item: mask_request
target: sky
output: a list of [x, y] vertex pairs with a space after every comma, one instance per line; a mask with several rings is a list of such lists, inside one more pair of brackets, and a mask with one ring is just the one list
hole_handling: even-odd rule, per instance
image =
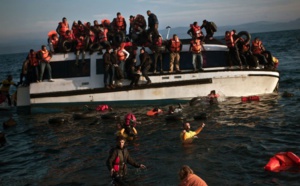
[[105, 0], [54, 0], [50, 1], [42, 0], [1, 0], [0, 13], [1, 18], [0, 23], [1, 27], [0, 32], [0, 44], [21, 39], [40, 39], [44, 37], [46, 41], [47, 33], [51, 30], [55, 30], [58, 24], [64, 16], [68, 19], [70, 26], [74, 20], [79, 20], [92, 23], [95, 19], [99, 21], [105, 18], [112, 20], [119, 11], [128, 20], [130, 15], [143, 14], [147, 20], [146, 10], [151, 10], [152, 13], [156, 14], [159, 20], [159, 29], [163, 29], [167, 26], [176, 27], [187, 26], [195, 21], [202, 23], [203, 18], [209, 21], [214, 21], [218, 26], [235, 25], [252, 22], [261, 21], [287, 22], [300, 18], [300, 0]]

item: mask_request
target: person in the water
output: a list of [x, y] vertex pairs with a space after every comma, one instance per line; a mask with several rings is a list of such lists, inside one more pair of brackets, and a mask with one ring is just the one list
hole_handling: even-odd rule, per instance
[[202, 124], [196, 131], [192, 131], [190, 125], [191, 124], [187, 122], [183, 124], [183, 126], [184, 130], [182, 131], [180, 135], [180, 140], [181, 138], [182, 143], [192, 143], [195, 137], [196, 139], [197, 137], [197, 135], [201, 132], [205, 125], [203, 122]]
[[108, 158], [106, 163], [111, 176], [115, 185], [126, 185], [125, 177], [127, 173], [127, 163], [137, 168], [140, 168], [145, 169], [146, 167], [145, 165], [137, 163], [130, 155], [129, 152], [125, 146], [126, 139], [124, 137], [120, 136], [118, 137], [117, 138], [117, 143], [116, 147], [115, 147], [110, 150], [110, 154]]

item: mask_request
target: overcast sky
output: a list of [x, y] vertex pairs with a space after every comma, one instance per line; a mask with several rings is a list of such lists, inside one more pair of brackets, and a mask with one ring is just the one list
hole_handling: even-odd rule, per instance
[[67, 18], [70, 24], [75, 20], [80, 20], [84, 22], [96, 20], [101, 21], [104, 17], [111, 20], [115, 17], [117, 12], [121, 12], [127, 21], [130, 15], [143, 14], [147, 19], [146, 11], [151, 10], [159, 18], [159, 29], [162, 29], [169, 25], [170, 27], [186, 26], [195, 21], [202, 22], [203, 18], [215, 22], [218, 26], [231, 25], [260, 21], [271, 21], [282, 22], [295, 20], [300, 17], [300, 0], [104, 0], [54, 0], [50, 1], [42, 0], [1, 0], [0, 13], [1, 17], [0, 22], [1, 27], [0, 42], [15, 38], [24, 37], [33, 38], [44, 32], [46, 38], [48, 31], [56, 29], [58, 23], [63, 17]]

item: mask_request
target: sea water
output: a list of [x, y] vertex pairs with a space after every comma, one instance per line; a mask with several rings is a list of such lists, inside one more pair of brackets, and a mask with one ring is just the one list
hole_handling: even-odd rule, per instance
[[[127, 144], [131, 156], [138, 162], [148, 166], [145, 170], [136, 169], [128, 165], [129, 170], [128, 179], [131, 185], [149, 185], [153, 186], [178, 185], [179, 181], [178, 172], [182, 165], [188, 165], [202, 178], [210, 185], [285, 185], [292, 186], [300, 185], [300, 172], [284, 172], [274, 173], [266, 172], [263, 168], [274, 154], [281, 152], [291, 151], [300, 156], [300, 117], [299, 113], [300, 62], [300, 30], [284, 31], [252, 34], [252, 38], [259, 37], [268, 51], [279, 59], [280, 80], [278, 93], [261, 96], [260, 101], [242, 102], [240, 98], [228, 98], [216, 105], [210, 105], [205, 101], [191, 108], [188, 103], [184, 104], [183, 113], [186, 121], [190, 122], [193, 129], [199, 127], [202, 121], [195, 121], [192, 117], [204, 111], [209, 117], [205, 120], [205, 127], [191, 145], [182, 145], [178, 136], [182, 130], [182, 121], [167, 122], [164, 115], [153, 117], [146, 116], [146, 112], [154, 107], [152, 105], [138, 105], [133, 108], [129, 105], [114, 107], [114, 111], [122, 118], [129, 112], [133, 112], [141, 123], [137, 126], [138, 134], [137, 139]], [[0, 111], [0, 123], [7, 121], [11, 115], [18, 125], [5, 130], [0, 125], [0, 130], [5, 133], [7, 141], [6, 145], [0, 148], [0, 185], [108, 185], [112, 182], [105, 164], [110, 148], [115, 146], [116, 121], [101, 120], [99, 112], [89, 119], [79, 120], [72, 119], [72, 115], [84, 110], [84, 104], [59, 108], [33, 108], [30, 115], [26, 112], [18, 112], [16, 108]], [[0, 78], [5, 79], [8, 74], [12, 74], [15, 82], [19, 81], [21, 66], [27, 53], [0, 55]], [[60, 125], [53, 125], [48, 123], [49, 118], [60, 117], [67, 119], [67, 123]], [[292, 93], [294, 97], [282, 97], [284, 91]], [[169, 105], [158, 105], [162, 110], [167, 111]], [[15, 88], [11, 88], [12, 93]]]

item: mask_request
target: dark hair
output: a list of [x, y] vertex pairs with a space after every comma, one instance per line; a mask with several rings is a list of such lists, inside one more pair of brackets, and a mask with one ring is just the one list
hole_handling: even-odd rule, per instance
[[126, 141], [126, 138], [125, 137], [120, 135], [121, 136], [117, 136], [116, 141], [118, 142], [122, 140]]
[[30, 52], [34, 52], [34, 50], [32, 49], [30, 49]]
[[117, 15], [121, 15], [121, 13], [119, 12], [117, 12]]
[[197, 23], [196, 20], [193, 24], [194, 25], [198, 24]]

